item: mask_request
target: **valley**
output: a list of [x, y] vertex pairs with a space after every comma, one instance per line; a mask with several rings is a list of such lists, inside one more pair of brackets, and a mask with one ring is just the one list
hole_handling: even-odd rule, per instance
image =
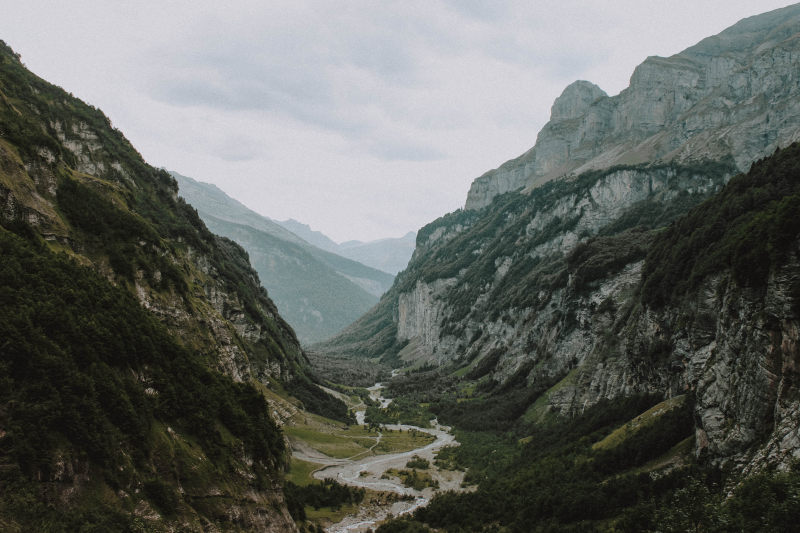
[[[150, 165], [103, 112], [30, 72], [17, 53], [0, 40], [0, 531], [45, 532], [481, 533], [798, 531], [800, 503], [800, 8], [799, 4], [752, 16], [669, 57], [647, 57], [633, 70], [628, 86], [612, 97], [588, 80], [571, 82], [554, 101], [532, 148], [472, 181], [461, 206], [398, 239], [336, 242], [292, 218], [279, 223], [246, 207], [216, 186]], [[395, 156], [403, 152], [418, 164], [446, 156], [392, 139], [390, 152], [354, 150], [345, 137], [319, 135], [312, 148], [298, 143], [296, 158], [308, 166], [333, 142], [339, 163], [358, 152], [365, 167], [380, 152], [399, 170]], [[326, 191], [307, 191], [334, 210], [357, 188], [333, 164], [322, 173], [342, 180]], [[236, 135], [227, 140], [229, 168], [244, 172], [262, 154]], [[317, 177], [270, 167], [274, 195]], [[365, 193], [368, 224], [385, 224], [389, 216]], [[303, 105], [303, 113], [278, 126], [303, 122], [322, 108]], [[359, 139], [369, 137], [367, 122], [346, 128]], [[260, 112], [230, 104], [239, 119]], [[187, 132], [198, 143], [217, 132]], [[183, 107], [188, 118], [202, 107], [195, 101]], [[335, 112], [313, 127], [341, 120]], [[431, 179], [424, 194], [437, 199]]]
[[[286, 428], [292, 447], [292, 464], [288, 477], [294, 483], [306, 485], [314, 480], [332, 479], [339, 483], [366, 490], [366, 501], [358, 507], [349, 508], [346, 515], [332, 509], [325, 511], [306, 509], [306, 515], [312, 517], [328, 531], [362, 533], [374, 528], [389, 516], [405, 515], [427, 505], [433, 495], [441, 491], [462, 491], [463, 472], [440, 468], [435, 461], [441, 448], [459, 445], [448, 429], [434, 422], [431, 427], [423, 428], [406, 424], [365, 424], [366, 404], [351, 397], [357, 425], [332, 428], [319, 419], [314, 422], [294, 423]], [[367, 389], [372, 402], [384, 408], [391, 404], [391, 399], [382, 397], [383, 385], [377, 383]]]

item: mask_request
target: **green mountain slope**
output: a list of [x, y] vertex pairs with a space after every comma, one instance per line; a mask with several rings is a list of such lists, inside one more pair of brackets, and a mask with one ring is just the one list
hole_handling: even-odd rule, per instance
[[377, 297], [391, 286], [392, 276], [309, 244], [275, 222], [252, 211], [228, 196], [215, 186], [199, 182], [172, 172], [180, 187], [180, 194], [197, 209], [199, 214], [213, 232], [231, 238], [246, 249], [259, 276], [281, 313], [292, 326], [302, 342], [320, 341], [335, 334], [359, 317], [377, 302]]
[[[793, 502], [800, 494], [800, 478], [794, 460], [800, 396], [797, 385], [798, 331], [800, 303], [800, 144], [796, 143], [753, 165], [749, 173], [736, 176], [720, 191], [642, 242], [626, 231], [617, 238], [602, 236], [578, 247], [566, 261], [575, 289], [591, 297], [593, 285], [606, 286], [633, 262], [642, 266], [626, 293], [606, 292], [609, 303], [597, 302], [593, 317], [581, 312], [577, 321], [602, 323], [603, 334], [567, 374], [553, 385], [529, 366], [503, 381], [498, 372], [504, 352], [471, 366], [466, 373], [431, 368], [394, 381], [389, 389], [409, 404], [422, 403], [443, 422], [459, 428], [462, 445], [446, 459], [469, 469], [469, 479], [479, 485], [474, 493], [441, 495], [415, 514], [416, 521], [447, 530], [578, 531], [683, 531], [695, 528], [712, 531], [794, 530], [798, 514]], [[423, 527], [413, 522], [397, 522], [378, 531], [415, 531]], [[623, 244], [637, 250], [630, 255]]]
[[208, 231], [194, 209], [177, 196], [177, 184], [166, 172], [150, 167], [100, 111], [30, 73], [9, 47], [0, 44], [0, 380], [0, 530], [17, 531], [295, 530], [280, 489], [286, 454], [283, 437], [261, 392], [279, 383], [311, 409], [345, 420], [346, 407], [314, 385], [306, 369], [308, 363], [290, 326], [278, 314], [241, 247]]

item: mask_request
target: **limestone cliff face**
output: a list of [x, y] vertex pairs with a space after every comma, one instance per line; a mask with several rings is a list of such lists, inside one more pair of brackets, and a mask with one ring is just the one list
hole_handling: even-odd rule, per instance
[[400, 294], [398, 301], [397, 338], [401, 341], [419, 339], [423, 345], [430, 346], [439, 341], [440, 334], [439, 327], [443, 314], [445, 306], [441, 296], [456, 283], [456, 279], [437, 280], [431, 284], [418, 282], [412, 291]]
[[740, 287], [727, 270], [707, 278], [691, 296], [660, 309], [641, 305], [643, 261], [660, 228], [724, 186], [736, 165], [683, 166], [672, 164], [634, 166], [585, 173], [578, 177], [547, 183], [527, 195], [507, 194], [497, 199], [490, 210], [453, 212], [421, 230], [415, 257], [379, 306], [347, 335], [348, 349], [358, 344], [358, 335], [374, 338], [391, 334], [397, 342], [383, 345], [386, 355], [410, 364], [419, 360], [453, 368], [466, 368], [470, 379], [501, 385], [513, 382], [546, 391], [525, 416], [532, 422], [553, 414], [570, 417], [601, 401], [645, 393], [669, 397], [689, 392], [696, 400], [697, 454], [746, 472], [770, 466], [784, 468], [800, 456], [800, 438], [795, 427], [800, 404], [797, 386], [800, 266], [800, 243], [795, 242], [762, 291]]
[[[582, 182], [571, 182], [559, 188], [560, 194], [520, 196], [518, 211], [501, 213], [497, 228], [477, 238], [460, 220], [422, 234], [430, 236], [411, 262], [408, 275], [417, 281], [396, 291], [397, 340], [414, 342], [416, 357], [424, 356], [438, 362], [453, 360], [466, 353], [473, 357], [482, 357], [501, 346], [508, 351], [500, 364], [503, 376], [513, 373], [527, 358], [532, 338], [545, 339], [553, 336], [552, 326], [564, 320], [555, 316], [576, 305], [570, 293], [561, 288], [538, 287], [538, 294], [524, 298], [529, 305], [510, 309], [500, 308], [503, 302], [513, 303], [517, 291], [537, 291], [537, 287], [528, 285], [523, 280], [528, 274], [541, 270], [542, 276], [566, 275], [562, 260], [578, 243], [596, 235], [632, 207], [656, 202], [669, 204], [685, 197], [703, 198], [722, 186], [728, 176], [723, 167], [710, 175], [688, 168], [664, 166], [657, 168], [630, 168], [606, 172]], [[584, 334], [576, 334], [547, 346], [556, 359], [547, 363], [555, 376], [583, 357], [591, 343]], [[464, 262], [464, 268], [453, 269], [451, 277], [428, 279], [418, 273], [430, 269], [430, 264], [451, 259], [457, 252], [475, 260]], [[611, 283], [618, 291], [634, 282], [635, 271]], [[478, 331], [482, 332], [481, 342], [468, 345], [466, 341]], [[586, 306], [597, 304], [597, 298], [585, 301]], [[459, 301], [459, 311], [453, 308], [453, 301]], [[588, 316], [592, 312], [588, 307], [581, 312]], [[551, 311], [541, 313], [542, 306]], [[505, 315], [497, 319], [498, 311]]]
[[534, 147], [521, 156], [476, 179], [471, 186], [466, 203], [466, 209], [478, 209], [489, 204], [495, 196], [518, 189], [537, 185], [552, 179], [622, 164], [634, 164], [659, 160], [685, 163], [691, 161], [733, 159], [740, 171], [746, 171], [752, 161], [773, 152], [779, 144], [783, 146], [800, 139], [800, 77], [797, 66], [800, 55], [800, 7], [792, 6], [742, 21], [721, 33], [669, 58], [649, 57], [635, 69], [628, 88], [611, 98], [590, 82], [578, 81], [567, 87], [553, 105], [550, 120], [539, 133]]
[[[797, 313], [797, 297], [790, 292], [800, 276], [799, 243], [795, 243], [790, 259], [771, 275], [765, 292], [738, 288], [727, 274], [708, 279], [693, 299], [660, 312], [637, 310], [626, 322], [624, 334], [615, 339], [615, 346], [603, 337], [604, 331], [615, 319], [625, 296], [619, 291], [598, 292], [588, 297], [609, 311], [603, 314], [591, 313], [579, 328], [590, 343], [585, 361], [570, 374], [559, 389], [548, 394], [547, 409], [564, 414], [574, 414], [604, 398], [610, 399], [638, 392], [663, 393], [675, 395], [691, 391], [696, 399], [697, 454], [747, 472], [769, 467], [787, 468], [800, 457], [800, 437], [797, 430], [797, 416], [800, 409], [800, 390], [797, 385], [798, 374], [800, 317]], [[609, 282], [619, 284], [625, 280], [624, 275]], [[630, 273], [637, 271], [637, 265], [631, 265]], [[661, 349], [661, 357], [651, 357]]]

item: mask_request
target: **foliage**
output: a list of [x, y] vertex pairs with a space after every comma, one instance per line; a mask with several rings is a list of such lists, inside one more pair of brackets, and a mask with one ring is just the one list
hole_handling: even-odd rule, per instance
[[418, 456], [419, 455], [414, 455], [411, 460], [406, 463], [406, 468], [418, 469], [425, 470], [430, 467], [430, 463], [428, 460]]
[[[90, 187], [70, 178], [63, 178], [57, 193], [58, 206], [75, 228], [82, 230], [87, 235], [85, 240], [92, 248], [104, 250], [108, 255], [110, 264], [116, 273], [132, 282], [137, 269], [142, 269], [152, 284], [165, 289], [173, 288], [183, 294], [187, 293], [187, 285], [182, 274], [173, 263], [166, 258], [165, 254], [158, 253], [161, 241], [153, 227], [140, 217], [127, 210], [118, 208], [107, 198]], [[154, 277], [157, 271], [159, 276], [158, 280]]]
[[380, 525], [376, 531], [376, 533], [430, 533], [431, 530], [427, 527], [420, 523], [407, 518], [400, 518], [402, 519], [391, 520]]
[[628, 264], [644, 258], [652, 238], [652, 234], [644, 230], [640, 225], [635, 228], [612, 236], [598, 236], [578, 244], [566, 257], [567, 266], [571, 274], [575, 288], [580, 291], [589, 288], [593, 282], [609, 278], [620, 271]]
[[[145, 311], [128, 291], [112, 286], [108, 281], [63, 255], [55, 255], [38, 242], [25, 240], [0, 228], [0, 330], [2, 345], [0, 402], [6, 435], [0, 440], [0, 446], [20, 469], [20, 479], [47, 479], [55, 475], [57, 451], [97, 466], [107, 484], [122, 488], [137, 483], [128, 461], [139, 471], [149, 471], [149, 435], [156, 421], [165, 421], [197, 439], [206, 455], [224, 468], [232, 462], [239, 446], [263, 468], [272, 469], [285, 452], [282, 435], [271, 419], [266, 401], [254, 388], [207, 369], [195, 355], [176, 343], [153, 316]], [[150, 480], [145, 485], [146, 491], [166, 512], [175, 508], [170, 491]]]
[[356, 488], [341, 484], [332, 479], [326, 479], [321, 482], [300, 486], [290, 482], [286, 482], [284, 489], [290, 513], [295, 521], [302, 521], [306, 519], [305, 507], [310, 506], [316, 509], [323, 507], [339, 508], [342, 504], [357, 504], [364, 500], [365, 488]]
[[800, 181], [800, 144], [795, 144], [753, 164], [749, 172], [732, 178], [721, 193], [695, 208], [660, 234], [647, 254], [643, 275], [642, 295], [645, 302], [654, 306], [662, 306], [675, 300], [695, 288], [708, 276], [730, 269], [734, 279], [739, 285], [758, 288], [765, 286], [770, 269], [783, 260], [800, 234]]
[[389, 469], [380, 477], [383, 479], [389, 479], [393, 477], [399, 478], [403, 485], [418, 491], [421, 491], [428, 487], [435, 489], [439, 487], [438, 481], [433, 478], [429, 472], [420, 472], [414, 469]]
[[287, 391], [295, 397], [303, 402], [303, 406], [307, 411], [350, 424], [355, 424], [355, 419], [348, 409], [346, 404], [341, 400], [327, 393], [311, 381], [311, 379], [304, 375], [300, 375], [286, 384]]
[[418, 402], [405, 397], [401, 397], [393, 400], [385, 409], [375, 405], [366, 406], [365, 421], [370, 424], [395, 424], [399, 423], [413, 425], [420, 427], [430, 427], [430, 421], [433, 417], [431, 413], [425, 409], [421, 408]]
[[[548, 426], [515, 427], [514, 432], [456, 431], [460, 446], [441, 450], [438, 459], [469, 469], [467, 481], [479, 484], [476, 492], [467, 493], [444, 493], [436, 496], [427, 507], [416, 511], [415, 519], [431, 527], [448, 531], [489, 531], [496, 526], [512, 531], [531, 531], [534, 524], [546, 531], [591, 530], [611, 518], [645, 511], [652, 517], [651, 501], [664, 502], [674, 490], [685, 485], [684, 472], [677, 471], [655, 478], [628, 469], [641, 465], [686, 437], [693, 429], [690, 408], [673, 410], [659, 420], [659, 424], [642, 427], [631, 439], [623, 441], [616, 450], [593, 451], [591, 445], [622, 423], [652, 406], [659, 399], [644, 396], [616, 402], [604, 402], [574, 419]], [[517, 440], [520, 434], [528, 436], [524, 441]]]

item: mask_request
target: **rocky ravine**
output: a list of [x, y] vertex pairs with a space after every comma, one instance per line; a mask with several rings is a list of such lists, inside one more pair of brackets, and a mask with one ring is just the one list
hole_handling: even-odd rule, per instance
[[535, 146], [524, 154], [481, 176], [472, 183], [466, 202], [466, 209], [478, 209], [487, 205], [499, 194], [539, 184], [564, 175], [577, 175], [587, 170], [656, 161], [689, 161], [733, 159], [739, 171], [746, 171], [752, 161], [773, 152], [778, 145], [784, 146], [800, 138], [800, 71], [797, 67], [800, 56], [800, 6], [795, 5], [743, 20], [719, 34], [669, 58], [649, 57], [635, 69], [628, 88], [611, 97], [595, 85], [586, 81], [578, 81], [568, 86], [552, 106], [551, 118], [538, 135]]
[[[434, 242], [421, 243], [415, 260], [400, 281], [405, 283], [384, 304], [393, 320], [388, 329], [401, 341], [400, 363], [412, 363], [420, 359], [438, 364], [470, 365], [469, 378], [502, 382], [524, 379], [528, 386], [548, 391], [525, 416], [533, 422], [553, 414], [572, 416], [601, 401], [645, 392], [670, 397], [692, 391], [696, 402], [697, 454], [748, 472], [768, 466], [786, 468], [800, 456], [798, 369], [800, 364], [798, 287], [800, 283], [800, 243], [795, 242], [786, 259], [771, 273], [765, 290], [741, 288], [727, 271], [710, 277], [689, 297], [659, 309], [640, 304], [643, 259], [654, 234], [627, 228], [615, 234], [611, 230], [638, 211], [658, 205], [668, 211], [687, 198], [686, 187], [691, 182], [697, 197], [714, 190], [726, 179], [724, 175], [706, 176], [667, 169], [644, 171], [611, 171], [581, 190], [575, 189], [546, 202], [535, 194], [524, 202], [526, 209], [508, 203], [498, 218], [505, 222], [490, 232], [481, 234], [485, 216], [466, 228], [457, 220], [429, 232]], [[462, 248], [471, 261], [460, 269], [455, 250]], [[357, 324], [343, 340], [353, 344], [359, 332]], [[579, 213], [565, 227], [559, 225], [569, 213]], [[441, 266], [446, 256], [456, 264], [449, 271]], [[376, 323], [376, 316], [368, 315], [361, 323]], [[554, 227], [552, 238], [540, 238]], [[447, 277], [425, 279], [444, 272]]]

